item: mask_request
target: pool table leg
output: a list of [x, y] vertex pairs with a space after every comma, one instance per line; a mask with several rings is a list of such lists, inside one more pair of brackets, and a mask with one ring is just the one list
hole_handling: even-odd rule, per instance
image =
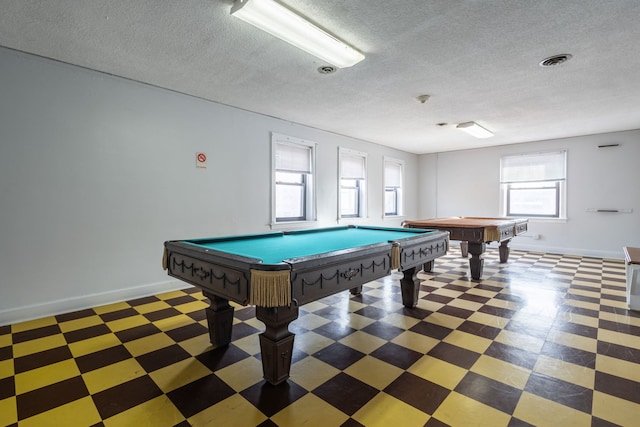
[[468, 241], [461, 241], [460, 244], [461, 256], [467, 259], [469, 251], [468, 248]]
[[420, 286], [420, 281], [417, 277], [417, 272], [416, 266], [403, 271], [403, 277], [400, 282], [401, 286], [402, 301], [404, 306], [408, 308], [416, 307], [417, 303]]
[[423, 264], [423, 271], [426, 272], [432, 272], [435, 262], [434, 260], [428, 262]]
[[510, 249], [507, 244], [510, 242], [510, 238], [506, 240], [501, 242], [499, 248], [499, 255], [500, 263], [506, 263], [508, 260]]
[[234, 308], [230, 306], [228, 300], [216, 296], [205, 291], [203, 293], [210, 301], [210, 306], [205, 310], [209, 327], [210, 342], [217, 347], [228, 345], [231, 340], [231, 336], [233, 320]]
[[484, 257], [484, 253], [486, 249], [486, 243], [468, 242], [468, 249], [471, 256], [469, 262], [471, 274], [472, 279], [476, 280], [480, 280], [483, 272]]
[[293, 305], [289, 307], [264, 307], [256, 306], [256, 318], [264, 323], [266, 327], [265, 332], [259, 335], [263, 368], [264, 379], [272, 385], [277, 385], [285, 381], [289, 378], [294, 339], [294, 334], [288, 330], [288, 325], [293, 321], [298, 318], [298, 306]]

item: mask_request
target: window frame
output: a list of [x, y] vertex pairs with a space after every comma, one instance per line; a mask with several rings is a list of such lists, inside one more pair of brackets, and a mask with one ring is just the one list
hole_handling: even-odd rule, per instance
[[[361, 193], [362, 189], [360, 185], [360, 180], [354, 179], [346, 179], [340, 178], [339, 199], [339, 218], [342, 219], [362, 218], [362, 202]], [[342, 209], [344, 208], [342, 195], [344, 190], [353, 190], [354, 195], [355, 203], [352, 207], [355, 213], [351, 214], [345, 214]], [[354, 184], [350, 186], [345, 185], [345, 181], [353, 181]]]
[[[547, 218], [560, 219], [560, 181], [555, 181], [553, 186], [525, 187], [521, 187], [516, 184], [507, 184], [506, 191], [506, 216], [510, 217]], [[555, 213], [551, 215], [537, 214], [521, 212], [511, 212], [511, 205], [510, 201], [512, 192], [528, 191], [526, 190], [550, 190], [554, 191], [555, 206], [554, 207]]]
[[[554, 220], [567, 220], [566, 208], [567, 194], [567, 149], [538, 152], [505, 155], [500, 158], [500, 211], [502, 215], [509, 217], [518, 217]], [[537, 191], [542, 189], [554, 191], [554, 199], [555, 206], [551, 206], [554, 214], [541, 214], [533, 212], [515, 212], [511, 204], [514, 192], [533, 190]], [[530, 172], [527, 180], [527, 172], [520, 176], [512, 171], [507, 171], [505, 166], [510, 160], [530, 162], [529, 167], [541, 172]], [[542, 161], [545, 157], [549, 158], [556, 157], [547, 162]], [[521, 169], [525, 171], [525, 165]]]
[[[278, 181], [277, 175], [278, 174], [276, 170], [275, 190], [277, 195], [278, 186], [283, 186], [300, 187], [302, 192], [302, 196], [300, 202], [300, 210], [302, 215], [297, 217], [277, 217], [276, 215], [276, 220], [278, 223], [285, 222], [304, 221], [306, 218], [307, 205], [306, 174], [300, 172], [300, 182], [282, 181]], [[277, 212], [277, 206], [276, 208], [276, 214]], [[291, 173], [292, 175], [295, 173]]]
[[[271, 226], [296, 223], [310, 223], [316, 221], [316, 181], [315, 177], [316, 165], [316, 150], [317, 144], [312, 141], [276, 133], [271, 133], [271, 160], [272, 164], [271, 195]], [[302, 217], [278, 217], [277, 202], [276, 194], [278, 185], [301, 185], [303, 188], [303, 201], [301, 199], [303, 215]], [[310, 158], [309, 159], [308, 171], [298, 171], [278, 169], [277, 165], [278, 149], [280, 145], [308, 149]], [[286, 182], [278, 182], [277, 176], [277, 172], [296, 173], [300, 173], [302, 184], [297, 184]]]
[[[383, 191], [382, 198], [383, 196], [382, 204], [383, 218], [396, 218], [404, 216], [404, 201], [405, 161], [384, 156], [383, 161]], [[392, 167], [392, 166], [399, 169], [399, 181], [398, 185], [389, 185], [388, 180], [390, 176], [387, 172], [387, 167]], [[387, 212], [386, 207], [386, 199], [388, 191], [392, 191], [394, 195], [396, 211], [394, 212]]]
[[[399, 201], [398, 188], [394, 187], [385, 187], [384, 192], [384, 206], [385, 204], [384, 212], [385, 210], [384, 215], [387, 216], [398, 216], [399, 214], [399, 208], [398, 210]], [[387, 207], [387, 195], [391, 192], [393, 196], [394, 211], [392, 212], [387, 212], [386, 205]]]
[[[367, 215], [367, 159], [367, 153], [362, 152], [340, 147], [338, 147], [338, 192], [337, 211], [338, 220], [365, 218]], [[342, 190], [346, 188], [355, 188], [356, 194], [356, 205], [354, 206], [356, 214], [343, 215]], [[362, 161], [362, 172], [356, 176], [344, 176], [348, 174], [345, 170], [345, 159], [349, 157], [356, 158]], [[344, 180], [355, 181], [355, 186], [345, 187]]]

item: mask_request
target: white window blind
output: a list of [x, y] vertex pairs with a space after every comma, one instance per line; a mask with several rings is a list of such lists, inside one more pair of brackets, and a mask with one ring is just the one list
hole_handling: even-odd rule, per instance
[[557, 181], [566, 179], [566, 150], [561, 151], [509, 156], [501, 157], [501, 184], [525, 182], [534, 182]]
[[281, 143], [276, 143], [276, 153], [275, 166], [277, 171], [283, 171], [299, 173], [311, 173], [311, 147]]
[[365, 159], [363, 156], [353, 155], [355, 154], [341, 153], [340, 175], [341, 179], [358, 179], [360, 180], [365, 179]]
[[385, 161], [384, 170], [384, 182], [386, 187], [402, 187], [402, 165], [398, 163]]

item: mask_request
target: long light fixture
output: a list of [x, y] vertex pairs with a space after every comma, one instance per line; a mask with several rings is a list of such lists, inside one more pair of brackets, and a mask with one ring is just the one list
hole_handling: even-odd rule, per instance
[[280, 4], [272, 0], [236, 0], [231, 10], [232, 15], [325, 61], [340, 68], [350, 67], [364, 59], [364, 55]]
[[474, 122], [464, 122], [466, 123], [461, 123], [456, 126], [456, 128], [464, 131], [477, 138], [488, 138], [494, 136], [492, 132], [488, 130]]

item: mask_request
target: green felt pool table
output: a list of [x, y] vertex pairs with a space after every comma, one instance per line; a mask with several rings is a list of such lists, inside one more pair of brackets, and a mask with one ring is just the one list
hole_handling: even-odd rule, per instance
[[266, 328], [260, 339], [264, 377], [270, 384], [279, 384], [289, 377], [294, 335], [288, 329], [289, 323], [298, 318], [298, 306], [349, 289], [354, 294], [358, 294], [363, 284], [386, 276], [396, 269], [404, 273], [400, 282], [403, 304], [407, 307], [415, 307], [418, 298], [419, 282], [416, 268], [446, 254], [449, 232], [434, 230], [354, 226], [338, 227], [201, 239], [166, 241], [163, 264], [169, 275], [201, 288], [211, 305], [206, 310], [211, 342], [217, 347], [230, 344], [234, 308], [228, 302], [256, 306], [256, 318], [263, 322]]

